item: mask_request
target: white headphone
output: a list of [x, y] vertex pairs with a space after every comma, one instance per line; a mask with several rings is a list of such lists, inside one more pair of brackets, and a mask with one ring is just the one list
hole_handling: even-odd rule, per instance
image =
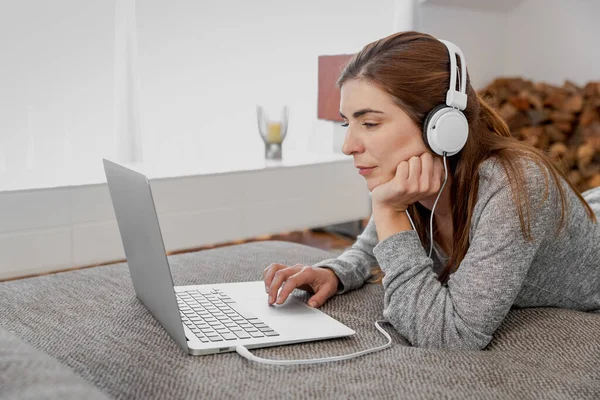
[[[461, 111], [465, 109], [467, 104], [466, 85], [467, 85], [466, 70], [466, 62], [463, 54], [460, 48], [454, 44], [444, 40], [440, 40], [448, 49], [450, 60], [450, 78], [449, 89], [446, 95], [446, 104], [440, 105], [434, 108], [427, 116], [424, 122], [423, 133], [424, 142], [429, 146], [432, 151], [441, 156], [446, 155], [451, 156], [459, 152], [464, 146], [467, 140], [469, 129], [467, 119]], [[457, 61], [456, 56], [460, 56], [461, 68], [459, 80], [460, 91], [456, 91]]]

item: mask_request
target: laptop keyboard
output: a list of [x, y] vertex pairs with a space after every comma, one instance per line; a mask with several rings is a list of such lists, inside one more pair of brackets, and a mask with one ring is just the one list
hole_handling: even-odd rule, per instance
[[183, 292], [176, 292], [177, 300], [181, 316], [183, 322], [203, 343], [229, 341], [233, 340], [279, 336], [272, 328], [251, 314], [237, 310], [235, 301], [218, 289], [206, 289], [201, 291], [195, 290]]

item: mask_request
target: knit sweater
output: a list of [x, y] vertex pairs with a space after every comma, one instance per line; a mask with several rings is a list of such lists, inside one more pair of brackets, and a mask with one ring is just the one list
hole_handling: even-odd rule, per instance
[[[338, 294], [359, 288], [371, 275], [372, 267], [378, 265], [383, 270], [384, 304], [383, 315], [412, 345], [426, 348], [482, 349], [487, 346], [496, 330], [512, 307], [557, 307], [600, 312], [600, 223], [594, 223], [573, 191], [561, 180], [567, 196], [567, 212], [562, 230], [556, 234], [562, 204], [553, 178], [548, 173], [549, 193], [544, 203], [546, 173], [530, 160], [525, 161], [526, 184], [531, 206], [530, 224], [533, 241], [527, 241], [523, 236], [517, 210], [505, 170], [497, 160], [489, 159], [480, 164], [478, 197], [471, 219], [468, 251], [457, 269], [443, 285], [437, 278], [448, 258], [435, 241], [433, 258], [428, 257], [429, 249], [425, 250], [415, 230], [402, 231], [379, 242], [373, 218], [354, 244], [337, 258], [322, 261], [314, 266], [331, 268], [342, 283]], [[600, 220], [600, 187], [581, 193]]]

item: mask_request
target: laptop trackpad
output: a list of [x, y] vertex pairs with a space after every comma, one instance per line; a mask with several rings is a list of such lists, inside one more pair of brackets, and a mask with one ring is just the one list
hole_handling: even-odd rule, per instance
[[319, 311], [309, 307], [300, 300], [290, 296], [283, 305], [268, 305], [266, 298], [258, 299], [246, 299], [244, 302], [243, 308], [253, 313], [257, 314], [257, 317], [266, 317], [270, 318], [277, 317], [288, 317], [292, 316], [297, 317], [313, 315]]

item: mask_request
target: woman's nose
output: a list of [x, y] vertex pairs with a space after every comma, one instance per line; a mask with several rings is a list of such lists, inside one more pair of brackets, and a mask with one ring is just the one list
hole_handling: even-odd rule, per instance
[[346, 155], [351, 155], [357, 153], [361, 151], [362, 146], [357, 138], [355, 138], [350, 129], [348, 129], [345, 136], [344, 142], [342, 148], [342, 152]]

